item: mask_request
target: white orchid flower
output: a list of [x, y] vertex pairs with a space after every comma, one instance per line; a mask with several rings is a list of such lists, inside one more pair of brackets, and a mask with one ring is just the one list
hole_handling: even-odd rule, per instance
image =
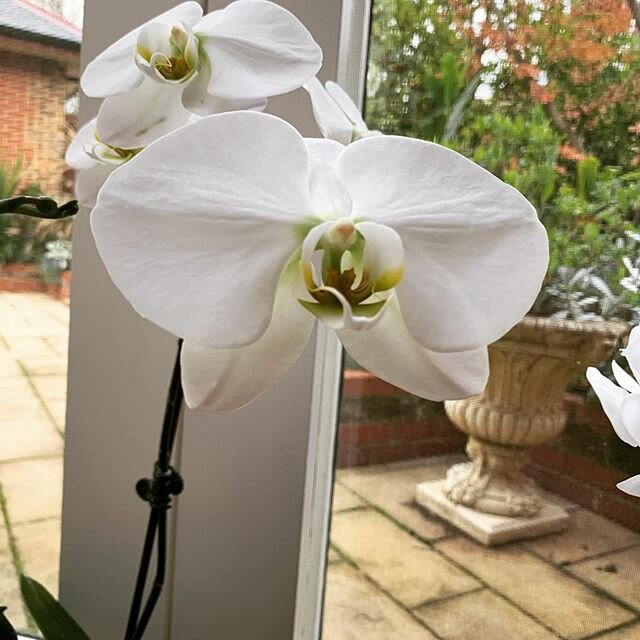
[[97, 194], [107, 178], [115, 168], [126, 162], [142, 150], [140, 149], [123, 149], [111, 146], [101, 141], [96, 132], [96, 117], [80, 128], [67, 150], [65, 160], [68, 165], [77, 170], [75, 189], [78, 201], [82, 206], [92, 207], [96, 204]]
[[359, 139], [370, 136], [381, 135], [381, 131], [369, 130], [361, 115], [360, 111], [348, 94], [335, 82], [329, 81], [323, 86], [316, 76], [304, 85], [310, 96], [315, 119], [319, 129], [324, 137], [346, 145]]
[[240, 109], [263, 109], [269, 96], [278, 95], [296, 89], [317, 72], [322, 62], [322, 52], [308, 31], [296, 17], [277, 4], [263, 0], [237, 0], [225, 8], [202, 17], [202, 7], [196, 2], [186, 2], [160, 15], [126, 35], [108, 48], [87, 66], [81, 78], [82, 89], [90, 97], [105, 98], [98, 115], [97, 129], [100, 139], [118, 148], [144, 147], [157, 138], [187, 123], [190, 113], [205, 115]]
[[432, 399], [459, 398], [481, 392], [488, 374], [486, 346], [519, 321], [535, 299], [545, 273], [548, 254], [546, 234], [532, 206], [521, 194], [461, 155], [433, 143], [395, 136], [369, 137], [345, 147], [331, 140], [306, 140], [289, 124], [273, 116], [254, 112], [234, 112], [205, 118], [157, 141], [111, 175], [100, 193], [91, 224], [100, 254], [114, 282], [140, 314], [185, 340], [182, 361], [186, 400], [190, 407], [237, 408], [251, 401], [289, 368], [302, 352], [311, 334], [315, 315], [335, 328], [347, 352], [375, 375], [417, 395]]
[[[640, 374], [640, 326], [636, 326], [631, 331], [627, 347], [621, 351], [628, 361], [633, 376], [628, 374], [617, 362], [613, 361], [612, 370], [617, 383], [615, 384], [594, 367], [589, 367], [586, 372], [587, 378], [598, 398], [618, 437], [627, 444], [634, 447], [640, 446]], [[636, 475], [617, 484], [617, 488], [630, 495], [640, 498], [640, 475]]]

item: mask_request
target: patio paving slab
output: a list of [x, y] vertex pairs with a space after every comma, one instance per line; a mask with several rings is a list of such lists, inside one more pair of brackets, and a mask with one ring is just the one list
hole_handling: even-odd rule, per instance
[[634, 624], [606, 634], [599, 636], [597, 640], [636, 640], [640, 639], [640, 624]]
[[599, 515], [584, 509], [580, 509], [570, 514], [569, 527], [567, 531], [563, 533], [546, 536], [533, 541], [524, 542], [524, 546], [556, 565], [574, 562], [605, 553], [640, 544], [640, 535], [629, 530]]
[[327, 579], [326, 602], [323, 626], [322, 640], [437, 640], [434, 636], [408, 613], [365, 578], [363, 574], [346, 563], [330, 566]]
[[636, 609], [640, 610], [640, 546], [630, 549], [608, 554], [572, 565], [568, 569], [571, 573], [604, 590]]
[[65, 377], [67, 372], [67, 359], [56, 353], [52, 353], [45, 355], [40, 355], [36, 357], [17, 357], [19, 362], [29, 376], [56, 376]]
[[416, 461], [412, 464], [374, 466], [353, 470], [345, 470], [338, 473], [338, 480], [373, 505], [380, 509], [425, 540], [434, 540], [442, 538], [447, 535], [449, 530], [441, 521], [428, 517], [414, 505], [415, 484], [431, 477], [441, 475], [450, 461], [447, 459], [439, 464], [426, 464], [422, 461]]
[[37, 392], [46, 404], [52, 401], [60, 401], [65, 400], [67, 387], [66, 382], [66, 376], [58, 375], [42, 375], [32, 377], [31, 380], [35, 387]]
[[41, 336], [36, 333], [37, 329], [34, 329], [34, 335], [20, 334], [22, 335], [11, 335], [6, 333], [3, 328], [2, 333], [3, 338], [7, 345], [12, 355], [17, 358], [44, 357], [57, 353]]
[[[35, 406], [26, 406], [24, 410], [14, 409], [6, 411], [3, 405], [3, 415], [0, 421], [0, 463], [32, 457], [61, 455], [63, 450], [63, 440], [44, 410], [37, 405]], [[26, 391], [19, 391], [20, 394], [31, 394], [31, 389], [27, 387]], [[0, 393], [3, 393], [1, 386]]]
[[61, 514], [62, 494], [62, 477], [63, 471], [62, 456], [53, 458], [34, 459], [0, 464], [0, 481], [7, 504], [7, 509], [11, 523], [16, 525], [21, 523], [57, 517]]
[[336, 514], [333, 520], [331, 536], [334, 546], [394, 598], [409, 608], [418, 606], [427, 602], [470, 591], [479, 587], [480, 583], [399, 527], [380, 513], [370, 510], [357, 510]]
[[56, 597], [58, 592], [59, 558], [61, 538], [61, 521], [59, 517], [49, 520], [14, 526], [13, 531], [22, 561], [25, 574], [41, 583]]
[[339, 512], [361, 507], [365, 505], [365, 504], [358, 496], [345, 486], [336, 481], [334, 485], [333, 491], [332, 510], [335, 512]]
[[559, 638], [557, 636], [499, 596], [487, 589], [483, 589], [421, 607], [414, 612], [444, 640], [469, 640], [473, 638], [477, 640], [549, 640]]
[[617, 626], [634, 619], [635, 615], [607, 598], [598, 594], [560, 570], [528, 552], [520, 544], [502, 548], [488, 548], [461, 537], [436, 543], [436, 547], [446, 555], [464, 566], [492, 587], [545, 625], [568, 640], [576, 640]]

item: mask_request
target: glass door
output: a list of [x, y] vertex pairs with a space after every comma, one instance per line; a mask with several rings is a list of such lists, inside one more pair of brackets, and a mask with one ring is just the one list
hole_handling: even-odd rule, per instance
[[[638, 323], [640, 113], [637, 76], [640, 60], [636, 2], [522, 2], [373, 0], [367, 60], [364, 112], [368, 128], [433, 141], [459, 151], [525, 194], [535, 206], [550, 238], [551, 261], [541, 294], [526, 319], [490, 348], [491, 376], [485, 393], [468, 401], [441, 403], [415, 397], [367, 373], [347, 356], [344, 363], [331, 497], [323, 496], [330, 531], [321, 612], [314, 632], [299, 638], [395, 640], [640, 639], [640, 501], [615, 486], [640, 469], [640, 455], [617, 437], [584, 375], [588, 365], [612, 379], [612, 360], [629, 369], [618, 349], [627, 343], [629, 329]], [[495, 424], [509, 416], [515, 420], [513, 431], [496, 434]], [[352, 76], [343, 78], [353, 98], [359, 97]]]

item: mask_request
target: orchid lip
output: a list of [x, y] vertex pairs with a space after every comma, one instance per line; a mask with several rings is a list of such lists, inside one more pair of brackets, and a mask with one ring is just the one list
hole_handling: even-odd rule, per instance
[[158, 47], [157, 41], [152, 49], [153, 42], [149, 42], [147, 38], [139, 37], [136, 47], [135, 60], [138, 67], [145, 74], [160, 82], [171, 84], [181, 84], [190, 80], [197, 71], [199, 66], [200, 42], [187, 23], [183, 23], [169, 28], [166, 40]]

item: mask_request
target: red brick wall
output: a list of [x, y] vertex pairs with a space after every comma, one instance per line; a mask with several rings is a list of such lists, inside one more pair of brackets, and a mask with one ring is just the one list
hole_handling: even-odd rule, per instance
[[23, 179], [25, 183], [38, 183], [45, 193], [58, 197], [63, 192], [64, 155], [69, 139], [68, 126], [64, 111], [64, 102], [77, 88], [77, 69], [79, 53], [59, 49], [49, 46], [4, 37], [0, 39], [0, 151], [0, 164], [9, 165], [21, 155], [24, 161]]

